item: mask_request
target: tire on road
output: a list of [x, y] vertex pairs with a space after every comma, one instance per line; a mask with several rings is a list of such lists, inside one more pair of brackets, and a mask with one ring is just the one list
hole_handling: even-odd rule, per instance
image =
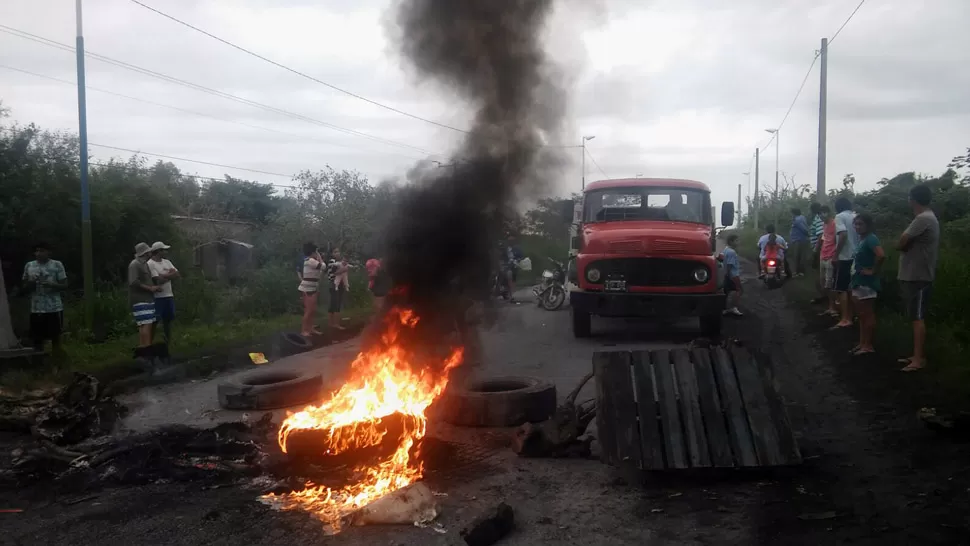
[[700, 326], [702, 335], [713, 338], [720, 336], [722, 330], [723, 316], [721, 313], [718, 313], [700, 317]]
[[557, 395], [555, 386], [536, 378], [507, 376], [473, 381], [463, 387], [449, 388], [436, 405], [436, 412], [439, 417], [451, 425], [474, 427], [513, 427], [529, 422], [535, 423], [544, 421], [552, 417], [557, 407]]
[[219, 384], [217, 388], [219, 405], [225, 409], [238, 410], [267, 410], [308, 404], [319, 399], [322, 393], [323, 383], [321, 374], [311, 374], [297, 371], [277, 370], [261, 370], [242, 375]]
[[591, 336], [591, 314], [587, 312], [582, 312], [573, 307], [572, 312], [572, 327], [574, 338], [586, 338]]
[[313, 346], [312, 342], [298, 333], [292, 332], [280, 332], [278, 336], [279, 354], [281, 357], [290, 356], [311, 350]]

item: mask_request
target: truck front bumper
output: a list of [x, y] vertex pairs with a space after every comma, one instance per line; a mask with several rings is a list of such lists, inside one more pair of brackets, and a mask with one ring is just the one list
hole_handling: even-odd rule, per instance
[[573, 291], [570, 295], [570, 304], [575, 310], [599, 316], [618, 317], [680, 317], [705, 316], [721, 313], [725, 307], [726, 296], [722, 293], [708, 294], [658, 294]]

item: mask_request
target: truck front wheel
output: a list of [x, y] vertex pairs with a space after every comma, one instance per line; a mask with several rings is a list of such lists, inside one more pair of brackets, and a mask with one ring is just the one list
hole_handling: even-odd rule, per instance
[[722, 328], [722, 323], [723, 317], [721, 313], [709, 315], [700, 317], [700, 321], [701, 331], [704, 336], [712, 338], [715, 338], [720, 336]]
[[573, 308], [572, 311], [572, 323], [573, 333], [575, 338], [586, 338], [591, 336], [591, 315], [587, 312], [583, 312]]

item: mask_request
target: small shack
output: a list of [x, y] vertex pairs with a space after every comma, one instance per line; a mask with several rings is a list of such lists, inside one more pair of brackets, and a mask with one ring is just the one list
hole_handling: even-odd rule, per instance
[[248, 243], [233, 239], [224, 238], [199, 245], [194, 248], [194, 265], [202, 270], [204, 277], [208, 280], [227, 282], [233, 284], [246, 278], [253, 265], [253, 245]]

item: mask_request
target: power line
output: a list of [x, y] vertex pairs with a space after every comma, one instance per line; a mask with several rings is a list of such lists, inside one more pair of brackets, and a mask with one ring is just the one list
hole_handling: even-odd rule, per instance
[[213, 34], [136, 0], [130, 0], [135, 4], [140, 6], [179, 24], [205, 35], [222, 43], [275, 66], [349, 96], [390, 111], [449, 130], [467, 134], [469, 131], [438, 122], [401, 110], [367, 98], [319, 79], [275, 61]]
[[609, 179], [610, 178], [600, 166], [592, 155], [587, 147], [583, 147], [585, 152], [589, 157], [592, 162], [605, 178]]
[[[266, 131], [296, 137], [302, 139], [311, 139], [334, 146], [358, 150], [363, 150], [355, 146], [325, 140], [310, 136], [287, 132], [209, 114], [149, 100], [87, 85], [86, 89], [152, 105], [198, 116]], [[16, 67], [0, 64], [1, 68], [76, 87], [76, 82], [38, 73]], [[370, 152], [397, 156], [420, 161], [422, 158], [387, 151], [365, 150]]]
[[239, 170], [261, 174], [291, 178], [291, 175], [260, 170], [199, 160], [190, 159], [143, 151], [108, 145], [92, 143], [88, 145], [97, 147], [127, 152], [137, 155], [148, 155], [172, 160], [183, 161], [205, 165]]
[[[411, 149], [427, 155], [445, 155], [432, 152], [418, 147], [331, 124], [300, 114], [292, 112], [197, 84], [158, 72], [92, 52], [86, 51], [85, 56], [96, 60], [168, 82], [190, 88], [201, 92], [303, 121], [326, 127], [344, 133], [369, 139], [386, 144]], [[74, 47], [11, 27], [0, 24], [0, 31], [15, 36], [69, 52], [75, 53]]]
[[820, 54], [816, 53], [794, 97], [783, 118], [776, 128], [776, 132], [774, 132], [769, 140], [761, 149], [766, 149], [774, 141], [778, 133], [787, 120], [795, 105], [818, 59]]
[[838, 29], [833, 36], [829, 40], [829, 45], [838, 37], [841, 32], [851, 20], [859, 10], [865, 2], [867, 0], [861, 0], [856, 7]]

